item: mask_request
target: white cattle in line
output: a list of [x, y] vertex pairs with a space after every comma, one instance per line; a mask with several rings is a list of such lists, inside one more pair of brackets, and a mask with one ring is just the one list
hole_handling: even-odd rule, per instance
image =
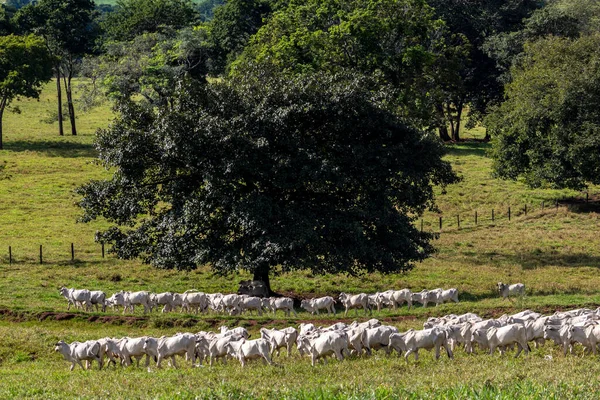
[[544, 339], [548, 340], [552, 340], [557, 345], [563, 345], [563, 353], [565, 356], [568, 350], [573, 351], [570, 339], [569, 338], [569, 330], [571, 326], [570, 324], [566, 324], [562, 325], [546, 325], [544, 329]]
[[420, 303], [423, 307], [427, 307], [427, 303], [435, 303], [437, 300], [439, 292], [443, 289], [439, 288], [441, 289], [437, 289], [430, 291], [425, 289], [420, 292], [414, 293], [411, 294], [412, 303], [416, 302]]
[[116, 367], [117, 363], [116, 358], [123, 360], [123, 355], [119, 347], [119, 340], [110, 338], [103, 338], [98, 340], [98, 342], [100, 345], [100, 357], [104, 366], [105, 362], [105, 358], [108, 358], [108, 364], [113, 363]]
[[182, 298], [182, 311], [189, 311], [193, 310], [197, 314], [206, 310], [208, 306], [208, 301], [205, 293], [193, 290], [190, 290], [183, 293]]
[[576, 343], [580, 343], [585, 349], [585, 353], [593, 352], [594, 355], [596, 355], [596, 345], [600, 337], [600, 325], [594, 323], [590, 323], [582, 326], [580, 325], [572, 325], [569, 327], [567, 337], [570, 344]]
[[163, 292], [165, 293], [151, 294], [151, 300], [152, 308], [160, 306], [163, 306], [161, 313], [166, 313], [174, 310], [173, 292]]
[[328, 314], [336, 314], [336, 311], [334, 305], [335, 302], [332, 296], [326, 296], [324, 297], [317, 298], [311, 299], [306, 299], [301, 301], [301, 307], [312, 314], [316, 314], [319, 315], [319, 309], [325, 309]]
[[157, 346], [155, 351], [150, 344], [150, 338], [146, 339], [144, 346], [144, 350], [148, 352], [148, 354], [157, 357], [157, 367], [161, 368], [161, 361], [169, 357], [171, 359], [171, 363], [174, 368], [177, 368], [175, 356], [177, 355], [184, 356], [191, 361], [193, 367], [195, 365], [196, 343], [196, 335], [189, 333], [182, 333], [174, 336], [157, 338]]
[[238, 359], [243, 367], [245, 366], [247, 360], [259, 358], [263, 358], [264, 362], [273, 365], [270, 356], [270, 345], [268, 340], [262, 338], [248, 341], [243, 339], [237, 342], [230, 342], [226, 345], [232, 350], [230, 354], [231, 354]]
[[96, 291], [90, 291], [90, 304], [91, 306], [95, 306], [96, 310], [97, 312], [98, 310], [98, 305], [100, 305], [103, 313], [104, 312], [106, 311], [106, 296], [105, 292], [98, 290], [94, 290]]
[[409, 311], [412, 306], [412, 294], [410, 290], [408, 289], [402, 289], [400, 290], [394, 290], [391, 296], [391, 298], [393, 301], [393, 308], [396, 309], [399, 305], [400, 307], [403, 303], [407, 303], [407, 304]]
[[144, 314], [150, 312], [151, 310], [150, 296], [149, 292], [145, 291], [140, 291], [136, 292], [124, 292], [125, 307], [123, 311], [123, 315], [128, 308], [133, 314], [136, 305], [140, 305], [144, 307]]
[[363, 308], [366, 314], [372, 312], [368, 307], [368, 298], [367, 294], [363, 293], [358, 294], [354, 295], [350, 295], [345, 293], [339, 293], [339, 301], [344, 305], [345, 309], [344, 316], [347, 316], [348, 310], [354, 308], [358, 315], [358, 308]]
[[222, 309], [227, 312], [231, 315], [237, 315], [241, 314], [240, 300], [240, 296], [236, 294], [228, 294], [223, 296], [222, 296], [220, 300]]
[[511, 284], [512, 285], [505, 284], [501, 282], [498, 282], [497, 287], [500, 295], [505, 299], [510, 298], [510, 296], [514, 296], [519, 297], [523, 296], [525, 293], [525, 285], [521, 283]]
[[211, 294], [206, 294], [209, 305], [209, 307], [213, 312], [218, 312], [222, 311], [222, 305], [221, 300], [223, 296], [223, 294], [219, 293], [215, 293]]
[[340, 362], [344, 359], [343, 353], [344, 351], [348, 352], [348, 340], [346, 335], [338, 330], [333, 332], [326, 332], [315, 338], [310, 338], [306, 336], [302, 336], [297, 339], [301, 342], [303, 348], [311, 355], [312, 361], [312, 366], [315, 366], [317, 360], [328, 355], [335, 355]]
[[68, 288], [64, 287], [59, 288], [59, 292], [62, 296], [66, 298], [68, 302], [68, 310], [70, 310], [70, 306], [73, 305], [77, 308], [81, 307], [80, 306], [86, 310], [91, 309], [91, 294], [89, 290], [85, 289], [80, 289]]
[[527, 338], [528, 343], [532, 341], [535, 343], [535, 347], [537, 348], [545, 343], [544, 334], [544, 330], [547, 321], [549, 317], [542, 317], [537, 319], [525, 321], [524, 326], [526, 330]]
[[115, 293], [110, 297], [106, 300], [107, 305], [111, 306], [114, 312], [114, 310], [118, 311], [119, 307], [123, 307], [125, 312], [125, 295], [123, 291], [119, 292]]
[[102, 360], [100, 357], [100, 344], [96, 341], [88, 341], [83, 343], [79, 342], [73, 342], [68, 344], [61, 340], [55, 346], [55, 351], [61, 353], [67, 361], [71, 362], [70, 372], [72, 371], [77, 363], [83, 369], [85, 369], [81, 361], [97, 361], [100, 369], [102, 368]]
[[404, 357], [408, 362], [408, 356], [413, 353], [415, 354], [415, 360], [418, 360], [418, 350], [423, 349], [430, 350], [435, 348], [435, 355], [436, 361], [440, 356], [440, 348], [444, 347], [449, 358], [453, 358], [453, 354], [449, 346], [447, 330], [442, 327], [436, 327], [417, 331], [412, 329], [404, 333], [395, 333], [390, 335], [389, 339], [390, 343], [389, 346], [400, 354], [403, 350], [405, 353]]
[[452, 301], [456, 303], [460, 302], [459, 301], [458, 296], [458, 290], [455, 288], [445, 290], [441, 290], [441, 292], [438, 292], [437, 296], [435, 300], [436, 306], [437, 306], [446, 302], [450, 302]]
[[[118, 345], [121, 353], [123, 357], [121, 361], [122, 365], [127, 366], [132, 365], [132, 359], [135, 358], [137, 367], [139, 367], [139, 363], [142, 357], [146, 356], [145, 367], [149, 367], [150, 357], [150, 353], [144, 348], [145, 346], [152, 351], [155, 346], [147, 345], [146, 344], [148, 338], [149, 337], [141, 337], [133, 338], [125, 337], [119, 341]], [[156, 346], [156, 338], [154, 343]]]
[[496, 348], [499, 348], [500, 354], [504, 356], [505, 347], [516, 343], [519, 348], [514, 358], [518, 357], [522, 350], [524, 350], [526, 355], [530, 352], [530, 348], [528, 344], [526, 331], [523, 325], [519, 324], [512, 324], [501, 327], [493, 327], [488, 329], [486, 333], [490, 354], [492, 354]]
[[472, 350], [472, 345], [471, 322], [465, 322], [461, 324], [445, 325], [448, 330], [448, 338], [451, 350], [453, 353], [457, 344], [463, 345], [466, 352], [471, 354]]
[[256, 296], [240, 295], [240, 305], [242, 312], [247, 311], [256, 310], [257, 314], [261, 316], [263, 312], [262, 299]]
[[219, 358], [222, 358], [224, 364], [226, 364], [226, 357], [228, 353], [228, 343], [243, 340], [245, 339], [242, 336], [236, 333], [229, 335], [224, 337], [216, 338], [211, 341], [209, 345], [208, 351], [209, 359], [210, 366], [213, 366], [213, 361]]
[[263, 305], [265, 304], [265, 300], [269, 304], [269, 308], [275, 315], [277, 310], [282, 310], [287, 317], [291, 317], [291, 312], [293, 312], [295, 317], [297, 314], [293, 306], [293, 299], [286, 297], [282, 297], [280, 298], [269, 298], [263, 299]]
[[299, 330], [298, 334], [299, 336], [309, 334], [307, 333], [312, 332], [315, 331], [317, 329], [314, 324], [310, 323], [301, 323], [299, 326]]

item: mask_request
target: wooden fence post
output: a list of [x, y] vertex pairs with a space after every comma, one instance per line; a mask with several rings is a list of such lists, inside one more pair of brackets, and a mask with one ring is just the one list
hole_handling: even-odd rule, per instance
[[71, 251], [72, 261], [74, 261], [74, 254], [75, 256], [74, 247], [74, 243], [71, 243]]
[[478, 215], [476, 210], [475, 212], [475, 225], [479, 224], [478, 223]]
[[457, 215], [457, 225], [460, 230], [460, 217], [461, 216]]
[[544, 201], [542, 201], [541, 206], [542, 212], [544, 209]]
[[510, 222], [511, 218], [511, 209], [512, 208], [508, 207], [508, 219]]
[[421, 229], [420, 229], [422, 233], [423, 231], [423, 219], [421, 219]]
[[494, 209], [492, 209], [492, 221], [495, 221]]
[[41, 264], [43, 264], [43, 256], [42, 245], [40, 245], [39, 250], [40, 265]]
[[12, 249], [10, 245], [9, 247], [9, 265], [13, 264], [12, 263]]
[[558, 210], [559, 205], [558, 200], [557, 198], [556, 203], [556, 210]]
[[105, 251], [104, 244], [102, 241], [101, 245], [102, 253], [102, 258], [105, 258]]
[[525, 204], [524, 209], [524, 214], [527, 215], [527, 204]]
[[441, 232], [442, 229], [442, 216], [440, 216], [439, 219], [439, 228]]
[[590, 193], [586, 192], [586, 203], [590, 202], [589, 201], [589, 194]]

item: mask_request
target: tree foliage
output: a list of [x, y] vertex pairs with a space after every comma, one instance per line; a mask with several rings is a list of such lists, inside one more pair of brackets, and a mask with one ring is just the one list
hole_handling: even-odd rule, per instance
[[199, 16], [195, 8], [190, 0], [118, 0], [116, 10], [107, 14], [104, 19], [103, 25], [108, 41], [129, 41], [142, 34], [160, 32], [167, 30], [179, 29], [193, 25], [197, 20]]
[[99, 132], [96, 145], [103, 165], [115, 171], [113, 177], [105, 181], [93, 181], [79, 189], [84, 222], [103, 217], [115, 225], [99, 235], [99, 239], [113, 243], [113, 250], [122, 258], [142, 257], [144, 261], [162, 268], [191, 269], [209, 262], [220, 274], [243, 268], [264, 279], [275, 265], [283, 270], [309, 269], [317, 273], [333, 272], [406, 271], [432, 253], [432, 233], [420, 232], [413, 223], [427, 207], [434, 207], [433, 185], [446, 185], [457, 180], [449, 164], [441, 159], [445, 149], [435, 137], [410, 127], [390, 109], [390, 93], [371, 79], [349, 74], [282, 76], [261, 69], [233, 80], [203, 85], [182, 84], [174, 94], [172, 104], [155, 112], [132, 102], [122, 107], [120, 115], [110, 128]]
[[23, 36], [7, 35], [9, 36], [0, 36], [0, 149], [2, 149], [2, 119], [5, 109], [15, 97], [20, 96], [38, 98], [42, 85], [50, 80], [52, 75], [52, 60], [42, 39], [33, 35]]
[[600, 89], [600, 56], [597, 50], [600, 45], [600, 33], [574, 38], [564, 38], [550, 36], [525, 45], [525, 50], [518, 65], [511, 69], [512, 82], [507, 86], [506, 101], [488, 118], [487, 123], [493, 135], [493, 152], [495, 172], [502, 177], [512, 179], [522, 178], [532, 187], [551, 185], [555, 187], [581, 189], [589, 183], [600, 184]]

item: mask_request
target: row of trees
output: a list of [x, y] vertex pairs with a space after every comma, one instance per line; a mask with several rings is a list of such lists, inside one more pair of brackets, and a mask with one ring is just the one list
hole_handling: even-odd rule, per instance
[[97, 146], [104, 165], [117, 171], [111, 180], [90, 183], [80, 189], [85, 222], [102, 216], [116, 225], [97, 238], [114, 244], [113, 250], [123, 258], [139, 257], [160, 267], [187, 269], [210, 262], [221, 273], [244, 267], [265, 281], [271, 269], [311, 268], [316, 272], [404, 271], [431, 254], [430, 234], [418, 232], [411, 223], [427, 208], [435, 208], [432, 186], [452, 184], [458, 178], [441, 158], [444, 147], [429, 133], [435, 131], [440, 139], [458, 141], [466, 108], [471, 123], [485, 123], [492, 138], [496, 173], [513, 180], [524, 176], [529, 184], [579, 187], [598, 179], [595, 92], [598, 7], [593, 0], [512, 1], [452, 0], [230, 0], [215, 9], [213, 17], [204, 21], [193, 3], [183, 0], [121, 0], [113, 12], [100, 14], [86, 0], [41, 0], [20, 10], [9, 20], [12, 31], [37, 33], [45, 43], [57, 77], [62, 78], [67, 94], [73, 134], [75, 123], [70, 82], [78, 65], [90, 83], [84, 98], [88, 105], [108, 97], [119, 114], [112, 127], [99, 133]]

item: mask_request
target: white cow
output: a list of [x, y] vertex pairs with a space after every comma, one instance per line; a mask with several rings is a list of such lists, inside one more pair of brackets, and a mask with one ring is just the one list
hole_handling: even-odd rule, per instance
[[301, 301], [301, 307], [312, 314], [319, 314], [319, 309], [325, 309], [328, 314], [336, 314], [336, 311], [334, 305], [335, 302], [332, 296], [326, 296], [318, 298], [310, 299], [306, 299]]
[[231, 349], [230, 353], [239, 360], [242, 366], [244, 367], [248, 359], [263, 358], [264, 362], [273, 365], [269, 354], [270, 352], [270, 348], [269, 341], [263, 338], [247, 341], [243, 339], [237, 342], [230, 342], [226, 345]]
[[142, 305], [144, 308], [144, 314], [151, 311], [151, 307], [150, 296], [149, 292], [145, 291], [139, 291], [137, 292], [124, 292], [124, 298], [125, 306], [123, 311], [123, 315], [127, 309], [131, 310], [132, 314], [135, 310], [135, 305]]
[[189, 290], [184, 292], [182, 298], [182, 311], [188, 311], [193, 310], [197, 314], [206, 310], [208, 306], [208, 301], [205, 293], [200, 292], [193, 290]]
[[458, 290], [455, 288], [445, 290], [441, 290], [438, 294], [435, 301], [436, 305], [437, 306], [446, 302], [450, 302], [452, 301], [456, 303], [457, 303], [459, 302], [458, 297]]
[[105, 292], [98, 290], [94, 291], [90, 291], [90, 308], [92, 305], [96, 307], [96, 311], [98, 311], [98, 305], [100, 305], [102, 309], [102, 313], [106, 311], [106, 296]]
[[346, 316], [349, 309], [354, 308], [358, 315], [358, 308], [363, 308], [366, 314], [372, 312], [368, 307], [368, 298], [367, 294], [363, 293], [354, 295], [350, 295], [345, 293], [339, 293], [339, 301], [344, 305], [345, 309], [344, 317]]
[[240, 306], [240, 296], [236, 294], [228, 294], [221, 297], [220, 302], [221, 300], [221, 308], [225, 311], [232, 315], [240, 315], [242, 310]]
[[222, 336], [229, 336], [235, 334], [237, 334], [241, 336], [245, 339], [249, 339], [250, 335], [246, 328], [240, 327], [238, 327], [231, 329], [225, 326], [221, 326], [220, 328], [220, 332]]
[[174, 336], [157, 338], [157, 346], [155, 350], [150, 344], [151, 340], [148, 337], [144, 345], [144, 350], [148, 352], [149, 355], [157, 357], [157, 367], [161, 369], [161, 363], [164, 358], [171, 358], [171, 363], [175, 369], [177, 367], [175, 357], [175, 355], [185, 356], [187, 360], [191, 360], [193, 366], [195, 365], [196, 343], [196, 335], [189, 333], [182, 333]]
[[151, 294], [150, 297], [152, 308], [159, 306], [163, 306], [162, 313], [166, 313], [174, 310], [173, 292], [163, 292], [165, 293]]
[[523, 349], [527, 355], [530, 350], [530, 348], [527, 342], [527, 336], [525, 328], [520, 324], [512, 324], [501, 327], [493, 327], [488, 329], [486, 333], [490, 354], [492, 354], [497, 347], [503, 356], [506, 347], [515, 343], [518, 345], [518, 350], [515, 356], [517, 358]]
[[425, 289], [420, 292], [414, 293], [411, 294], [412, 302], [416, 302], [421, 303], [423, 307], [427, 307], [427, 304], [431, 302], [436, 303], [438, 295], [442, 290], [441, 288], [430, 291]]
[[125, 295], [123, 291], [122, 291], [115, 293], [110, 297], [106, 300], [106, 304], [112, 307], [113, 309], [118, 311], [119, 307], [123, 307], [125, 310]]
[[222, 358], [224, 364], [226, 364], [226, 360], [225, 357], [227, 356], [229, 347], [227, 343], [243, 340], [245, 339], [242, 336], [236, 333], [226, 336], [222, 337], [218, 337], [214, 339], [210, 342], [208, 350], [209, 360], [210, 366], [212, 366], [214, 361], [219, 358]]
[[407, 303], [409, 311], [412, 306], [412, 294], [410, 290], [408, 289], [402, 289], [400, 290], [394, 290], [391, 296], [391, 297], [393, 301], [393, 308], [396, 309], [397, 307], [402, 305], [403, 303]]
[[398, 329], [394, 327], [388, 326], [380, 326], [373, 328], [365, 329], [362, 337], [362, 341], [364, 348], [368, 355], [371, 355], [371, 350], [376, 350], [384, 348], [388, 356], [390, 352], [389, 343], [389, 338], [392, 333], [398, 333]]
[[[145, 367], [149, 367], [150, 357], [150, 353], [144, 348], [145, 346], [151, 350], [156, 346], [145, 345], [149, 337], [143, 337], [133, 338], [125, 337], [118, 342], [119, 348], [122, 355], [121, 363], [125, 366], [132, 365], [132, 358], [135, 358], [137, 367], [139, 367], [139, 363], [142, 357], [146, 356]], [[156, 338], [155, 340], [154, 344], [156, 344]]]
[[119, 340], [110, 338], [104, 338], [97, 340], [100, 345], [100, 356], [103, 366], [105, 362], [105, 358], [108, 358], [108, 366], [112, 362], [115, 366], [117, 365], [116, 358], [123, 360], [123, 355], [119, 347]]
[[511, 296], [516, 296], [520, 297], [524, 295], [525, 291], [525, 285], [521, 283], [511, 284], [512, 285], [505, 284], [501, 282], [498, 282], [497, 287], [499, 292], [503, 299], [507, 299]]
[[418, 350], [423, 349], [430, 350], [435, 348], [435, 355], [436, 361], [440, 356], [440, 348], [443, 346], [446, 350], [448, 357], [453, 359], [453, 354], [448, 343], [448, 334], [446, 329], [442, 327], [436, 327], [417, 331], [412, 329], [404, 333], [394, 333], [389, 336], [389, 346], [400, 354], [403, 350], [405, 353], [404, 357], [408, 362], [408, 356], [413, 353], [415, 354], [415, 360], [418, 360]]
[[348, 342], [347, 335], [339, 331], [335, 331], [333, 332], [326, 332], [315, 338], [311, 338], [307, 336], [302, 336], [298, 337], [298, 341], [301, 343], [303, 348], [311, 355], [312, 361], [312, 366], [315, 366], [317, 360], [328, 355], [335, 355], [340, 362], [344, 359], [343, 353], [344, 351], [348, 352]]
[[282, 310], [287, 317], [291, 317], [291, 312], [293, 312], [295, 317], [297, 314], [293, 306], [293, 299], [285, 297], [280, 298], [269, 298], [263, 299], [263, 306], [268, 303], [270, 309], [275, 315], [277, 310]]
[[314, 324], [310, 323], [301, 323], [299, 326], [299, 331], [298, 335], [301, 336], [305, 335], [316, 330], [317, 329]]
[[85, 369], [81, 361], [97, 361], [100, 369], [102, 368], [102, 360], [100, 357], [101, 344], [96, 341], [88, 341], [83, 343], [79, 342], [73, 342], [68, 344], [61, 340], [55, 346], [55, 351], [60, 353], [64, 356], [65, 360], [69, 361], [72, 363], [69, 371], [72, 371], [77, 363], [83, 369]]
[[291, 335], [286, 333], [286, 332], [275, 329], [260, 328], [260, 331], [262, 339], [269, 341], [270, 346], [272, 355], [275, 355], [275, 351], [279, 357], [281, 348], [287, 348], [288, 357], [291, 356], [291, 350], [296, 338], [293, 334]]
[[70, 310], [70, 306], [73, 305], [77, 308], [81, 307], [80, 306], [86, 310], [91, 309], [91, 294], [89, 290], [85, 289], [80, 289], [68, 288], [64, 287], [59, 288], [59, 292], [62, 296], [66, 298], [68, 302], [68, 310]]
[[262, 299], [256, 296], [240, 295], [240, 306], [243, 312], [245, 311], [256, 310], [259, 316], [261, 316], [263, 311], [262, 303]]

